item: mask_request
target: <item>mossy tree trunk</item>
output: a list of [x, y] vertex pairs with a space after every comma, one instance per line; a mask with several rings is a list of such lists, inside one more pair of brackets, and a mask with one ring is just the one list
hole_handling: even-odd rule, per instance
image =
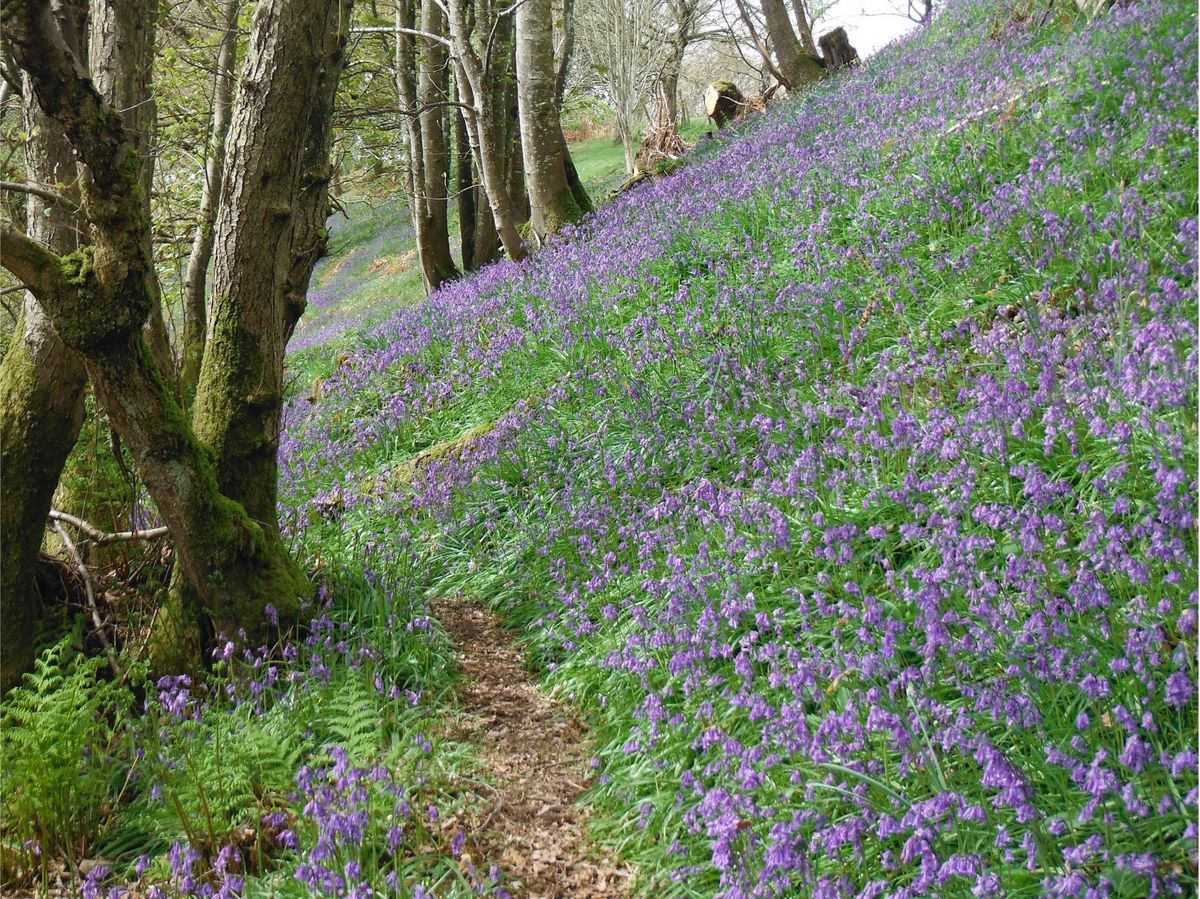
[[[799, 91], [820, 79], [825, 71], [814, 51], [802, 46], [793, 28], [783, 0], [760, 0], [768, 34], [778, 62], [778, 67], [785, 79], [785, 85], [789, 91]], [[811, 33], [807, 40], [811, 44]]]
[[348, 32], [349, 0], [265, 0], [256, 10], [247, 63], [231, 131], [226, 198], [217, 226], [219, 255], [214, 281], [213, 314], [201, 371], [195, 414], [190, 423], [143, 329], [157, 300], [149, 220], [139, 147], [114, 108], [98, 92], [65, 40], [54, 10], [38, 0], [6, 4], [3, 35], [17, 63], [28, 75], [41, 110], [61, 125], [88, 175], [81, 186], [93, 243], [65, 256], [7, 225], [0, 229], [0, 259], [30, 288], [65, 345], [82, 356], [113, 427], [120, 434], [172, 535], [178, 564], [197, 600], [218, 629], [244, 629], [252, 640], [270, 632], [264, 607], [274, 603], [282, 624], [293, 618], [308, 584], [280, 538], [275, 503], [276, 454], [280, 421], [283, 348], [301, 307], [295, 296], [307, 283], [327, 211], [329, 119]]
[[[87, 43], [88, 71], [101, 98], [119, 112], [129, 137], [134, 142], [141, 160], [142, 199], [146, 216], [150, 215], [150, 192], [154, 178], [157, 119], [152, 80], [159, 8], [155, 0], [91, 0]], [[103, 414], [95, 413], [85, 420], [83, 434], [104, 439], [79, 442], [67, 462], [54, 497], [55, 506], [85, 519], [105, 531], [124, 531], [132, 526], [134, 484], [128, 483], [121, 469], [109, 463], [109, 424]], [[161, 305], [161, 290], [156, 274], [152, 279], [153, 299], [145, 333], [161, 371], [175, 389], [173, 360]], [[104, 548], [91, 545], [87, 552], [88, 563], [105, 566], [124, 555], [120, 546]], [[48, 538], [49, 549], [61, 556], [65, 549], [53, 533]]]
[[[87, 51], [88, 69], [96, 89], [105, 102], [120, 112], [127, 133], [141, 160], [141, 195], [146, 215], [150, 216], [150, 201], [154, 172], [157, 105], [151, 89], [159, 7], [156, 0], [91, 0]], [[161, 289], [156, 272], [152, 269], [148, 278], [154, 296], [146, 325], [148, 339], [157, 362], [168, 382], [175, 386], [174, 364], [161, 304]]]
[[[86, 376], [82, 359], [63, 344], [34, 297], [26, 294], [6, 356], [0, 366], [0, 482], [3, 486], [0, 507], [0, 693], [8, 690], [33, 663], [35, 627], [41, 611], [34, 581], [38, 556], [54, 492], [83, 422]], [[26, 78], [25, 92], [26, 170], [29, 183], [57, 185], [76, 201], [79, 195], [68, 187], [76, 180], [76, 165], [70, 144], [61, 126], [28, 100], [30, 87]], [[27, 195], [26, 208], [29, 235], [59, 253], [70, 253], [78, 247], [80, 221], [71, 206], [47, 203], [41, 196]], [[78, 52], [83, 45], [87, 3], [77, 2], [63, 6], [63, 40]]]

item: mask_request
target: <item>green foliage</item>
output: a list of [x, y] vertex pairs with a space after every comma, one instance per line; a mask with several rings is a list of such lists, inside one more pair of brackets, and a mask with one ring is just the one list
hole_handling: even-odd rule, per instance
[[7, 695], [0, 716], [0, 883], [10, 883], [30, 877], [56, 853], [71, 859], [83, 858], [104, 830], [109, 813], [123, 790], [128, 767], [117, 745], [123, 738], [132, 697], [126, 686], [106, 680], [105, 658], [87, 658], [76, 648], [81, 633], [78, 629], [43, 653], [22, 683]]

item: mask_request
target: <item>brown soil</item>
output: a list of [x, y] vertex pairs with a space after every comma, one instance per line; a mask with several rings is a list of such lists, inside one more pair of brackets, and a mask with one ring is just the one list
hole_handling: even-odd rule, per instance
[[494, 614], [476, 602], [453, 597], [433, 604], [438, 618], [456, 644], [458, 663], [465, 677], [459, 689], [461, 715], [449, 737], [476, 745], [496, 792], [483, 810], [476, 835], [483, 857], [499, 863], [513, 883], [505, 886], [514, 896], [529, 899], [615, 899], [629, 895], [634, 873], [600, 854], [585, 838], [588, 809], [576, 803], [588, 784], [589, 768], [584, 726], [568, 707], [540, 690], [524, 666], [522, 654]]

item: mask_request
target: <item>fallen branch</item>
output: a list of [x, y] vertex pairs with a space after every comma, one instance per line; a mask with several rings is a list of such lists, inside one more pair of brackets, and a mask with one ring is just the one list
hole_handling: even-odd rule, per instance
[[163, 536], [169, 533], [169, 529], [165, 526], [140, 531], [135, 530], [107, 533], [101, 531], [82, 519], [55, 509], [50, 509], [49, 518], [56, 523], [61, 522], [71, 525], [83, 533], [96, 545], [107, 545], [112, 543], [136, 540], [147, 540]]
[[66, 531], [59, 523], [55, 520], [54, 529], [74, 559], [78, 571], [84, 582], [88, 608], [98, 637], [105, 650], [113, 675], [119, 679], [123, 677], [122, 669], [117, 661], [115, 652], [108, 638], [96, 604], [95, 595], [90, 573], [77, 548]]

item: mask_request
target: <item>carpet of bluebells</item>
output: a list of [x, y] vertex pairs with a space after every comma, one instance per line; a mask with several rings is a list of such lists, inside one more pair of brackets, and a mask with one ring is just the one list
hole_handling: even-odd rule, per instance
[[552, 687], [575, 699], [594, 725], [598, 832], [638, 864], [645, 884], [665, 896], [1190, 896], [1197, 886], [1197, 415], [1196, 9], [1164, 0], [1120, 5], [1091, 25], [1054, 6], [958, 0], [930, 28], [729, 137], [703, 144], [691, 166], [626, 194], [524, 266], [497, 265], [378, 326], [332, 379], [320, 404], [295, 403], [284, 453], [292, 531], [362, 555], [407, 593], [466, 592], [492, 604], [519, 630]]

